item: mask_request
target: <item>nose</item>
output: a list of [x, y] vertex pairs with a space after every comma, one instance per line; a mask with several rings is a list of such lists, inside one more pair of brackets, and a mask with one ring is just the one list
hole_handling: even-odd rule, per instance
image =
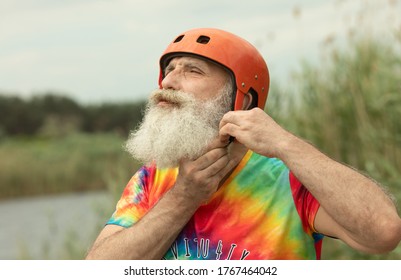
[[161, 83], [162, 88], [164, 89], [168, 89], [179, 90], [180, 88], [180, 84], [178, 74], [175, 69], [174, 71], [170, 71], [163, 79]]

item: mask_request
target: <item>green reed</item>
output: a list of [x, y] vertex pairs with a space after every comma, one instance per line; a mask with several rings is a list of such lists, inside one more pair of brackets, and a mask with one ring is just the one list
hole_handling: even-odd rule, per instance
[[110, 178], [124, 178], [119, 181], [128, 180], [135, 170], [137, 165], [123, 149], [124, 139], [114, 134], [91, 134], [73, 133], [67, 136], [52, 138], [37, 137], [33, 138], [15, 138], [3, 139], [0, 143], [0, 198], [79, 191], [104, 190], [110, 188]]
[[[312, 143], [325, 153], [337, 160], [354, 167], [381, 183], [386, 190], [391, 193], [398, 206], [401, 201], [401, 42], [401, 31], [394, 33], [393, 40], [387, 41], [371, 37], [350, 37], [347, 47], [329, 46], [324, 50], [324, 56], [319, 64], [303, 63], [300, 71], [293, 75], [291, 89], [283, 89], [276, 85], [272, 88], [268, 102], [267, 111], [289, 130]], [[326, 258], [364, 259], [375, 258], [401, 259], [401, 245], [393, 252], [384, 256], [366, 255], [358, 253], [335, 241], [328, 241]]]

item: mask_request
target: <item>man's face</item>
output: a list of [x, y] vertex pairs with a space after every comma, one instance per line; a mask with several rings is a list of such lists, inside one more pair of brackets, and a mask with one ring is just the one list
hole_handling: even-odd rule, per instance
[[171, 60], [165, 69], [164, 74], [165, 76], [161, 84], [163, 89], [171, 89], [185, 92], [193, 94], [196, 99], [203, 100], [209, 100], [215, 98], [222, 87], [226, 85], [228, 78], [228, 73], [222, 67], [202, 59], [193, 57], [176, 57]]
[[227, 73], [222, 69], [210, 63], [194, 58], [180, 57], [172, 60], [166, 70], [166, 75], [161, 85], [168, 88], [161, 90], [157, 90], [151, 95], [144, 119], [139, 128], [131, 134], [126, 144], [127, 150], [137, 159], [149, 164], [155, 162], [158, 167], [176, 167], [182, 158], [195, 159], [205, 152], [206, 147], [218, 134], [219, 123], [223, 115], [230, 110], [232, 101], [231, 95], [232, 91], [232, 86]]

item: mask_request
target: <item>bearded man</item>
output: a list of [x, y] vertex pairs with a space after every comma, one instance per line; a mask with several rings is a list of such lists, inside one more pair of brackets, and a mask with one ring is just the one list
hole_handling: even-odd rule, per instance
[[[232, 86], [231, 82], [228, 78], [226, 84], [216, 96], [211, 100], [198, 100], [193, 94], [174, 90], [157, 90], [153, 92], [145, 112], [144, 120], [137, 131], [132, 134], [126, 145], [127, 150], [137, 159], [147, 164], [155, 162], [159, 168], [172, 167], [178, 166], [181, 159], [195, 159], [202, 155], [207, 145], [218, 136], [219, 123], [223, 116], [231, 109], [232, 99]], [[196, 61], [191, 59], [190, 62]]]
[[282, 128], [263, 111], [269, 86], [269, 76], [265, 61], [253, 46], [239, 36], [217, 29], [194, 29], [179, 35], [167, 48], [160, 60], [160, 89], [152, 93], [142, 125], [128, 138], [126, 149], [145, 164], [132, 178], [126, 187], [111, 218], [99, 235], [88, 254], [88, 259], [319, 259], [324, 235], [338, 238], [357, 250], [372, 253], [383, 253], [394, 249], [401, 240], [401, 220], [392, 201], [377, 183], [354, 170], [329, 158], [309, 144]]

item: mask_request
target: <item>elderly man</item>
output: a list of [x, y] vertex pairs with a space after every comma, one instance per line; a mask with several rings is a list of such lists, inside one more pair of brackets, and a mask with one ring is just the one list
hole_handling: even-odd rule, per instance
[[239, 36], [217, 29], [194, 29], [181, 34], [173, 40], [160, 59], [160, 88], [151, 95], [143, 123], [127, 140], [127, 150], [136, 158], [144, 162], [144, 166], [135, 174], [126, 187], [114, 213], [98, 237], [86, 259], [319, 259], [323, 236], [328, 236], [340, 239], [355, 249], [370, 253], [388, 252], [397, 246], [401, 238], [401, 220], [392, 201], [375, 182], [352, 169], [328, 158], [311, 145], [283, 129], [263, 111], [269, 87], [269, 75], [265, 61], [253, 46]]

